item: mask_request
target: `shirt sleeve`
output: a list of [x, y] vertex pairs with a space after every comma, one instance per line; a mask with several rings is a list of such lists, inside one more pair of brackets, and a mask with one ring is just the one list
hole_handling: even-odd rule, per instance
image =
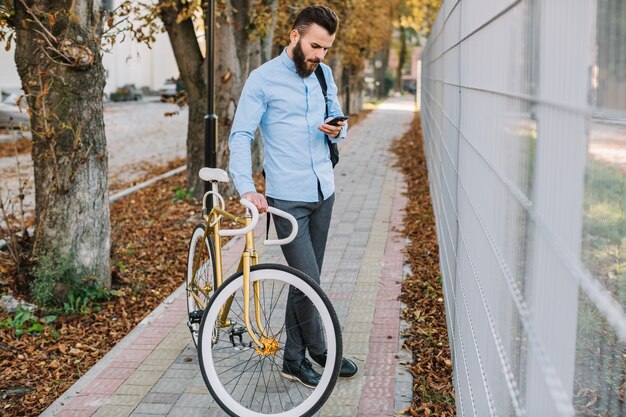
[[252, 192], [256, 191], [252, 175], [251, 144], [254, 139], [256, 131], [267, 108], [267, 102], [262, 87], [262, 81], [256, 72], [252, 72], [246, 82], [242, 91], [238, 104], [229, 138], [229, 148], [230, 152], [229, 163], [229, 171], [235, 186], [240, 196], [248, 192]]
[[[344, 115], [341, 109], [338, 99], [337, 95], [338, 89], [334, 81], [331, 68], [327, 67], [328, 69], [326, 72], [326, 77], [328, 85], [328, 92], [327, 90], [329, 116], [333, 117], [342, 116]], [[331, 142], [336, 143], [340, 142], [341, 140], [345, 139], [347, 133], [348, 127], [348, 123], [346, 120], [346, 125], [342, 126], [341, 133], [335, 138], [329, 138]]]

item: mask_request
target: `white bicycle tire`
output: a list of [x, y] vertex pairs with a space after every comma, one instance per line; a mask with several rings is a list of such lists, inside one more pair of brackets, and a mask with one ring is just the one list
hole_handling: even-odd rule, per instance
[[[214, 398], [226, 412], [233, 416], [246, 417], [298, 417], [310, 415], [317, 411], [327, 399], [337, 380], [341, 359], [337, 362], [337, 357], [341, 358], [342, 342], [338, 321], [332, 306], [319, 286], [307, 276], [292, 268], [281, 265], [262, 264], [253, 267], [250, 274], [251, 282], [259, 280], [272, 280], [281, 281], [297, 288], [305, 294], [316, 307], [326, 330], [327, 350], [327, 362], [336, 366], [325, 368], [322, 372], [320, 382], [308, 398], [294, 408], [283, 412], [270, 414], [251, 410], [238, 403], [224, 388], [213, 363], [213, 356], [212, 343], [208, 343], [205, 334], [213, 334], [213, 329], [222, 306], [231, 295], [240, 290], [243, 284], [243, 277], [241, 273], [236, 274], [223, 283], [213, 296], [209, 305], [205, 311], [200, 328], [200, 339], [198, 348], [200, 365], [205, 382]], [[328, 343], [332, 339], [336, 343]]]

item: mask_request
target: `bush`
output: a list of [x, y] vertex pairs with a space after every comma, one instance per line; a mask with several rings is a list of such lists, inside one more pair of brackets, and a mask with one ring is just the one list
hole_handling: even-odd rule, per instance
[[[51, 324], [57, 317], [53, 315], [50, 315], [40, 318], [34, 315], [31, 311], [20, 306], [13, 317], [10, 317], [4, 321], [0, 321], [0, 329], [7, 328], [13, 328], [15, 331], [15, 337], [19, 338], [25, 331], [30, 334], [37, 334], [41, 332], [45, 329], [45, 325]], [[26, 330], [23, 329], [27, 326]]]
[[45, 256], [39, 259], [36, 266], [32, 269], [31, 274], [33, 278], [31, 285], [31, 293], [35, 302], [41, 307], [47, 310], [56, 310], [60, 308], [65, 315], [81, 315], [99, 311], [99, 302], [110, 298], [111, 292], [95, 279], [88, 276], [84, 276], [71, 265], [71, 256], [67, 255], [56, 260], [51, 256]]
[[99, 301], [110, 300], [111, 292], [95, 280], [90, 280], [83, 286], [74, 289], [68, 294], [67, 299], [63, 304], [63, 312], [67, 315], [84, 315], [100, 311]]
[[32, 281], [30, 285], [31, 293], [35, 302], [41, 307], [48, 308], [52, 308], [62, 305], [70, 291], [80, 287], [81, 281], [77, 272], [71, 263], [71, 256], [67, 255], [56, 258], [51, 255], [47, 255], [38, 259], [35, 266], [31, 270]]

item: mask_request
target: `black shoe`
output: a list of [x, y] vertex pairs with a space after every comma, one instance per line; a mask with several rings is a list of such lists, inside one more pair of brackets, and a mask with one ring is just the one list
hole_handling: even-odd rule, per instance
[[[358, 372], [358, 366], [351, 360], [344, 357], [342, 360], [339, 377], [349, 378], [355, 376]], [[311, 358], [318, 364], [323, 367], [325, 366], [327, 357], [327, 353], [325, 351], [323, 354], [317, 355], [310, 354]]]
[[309, 388], [315, 388], [320, 381], [321, 375], [314, 370], [311, 363], [305, 358], [301, 360], [292, 361], [284, 360], [281, 375], [288, 380], [300, 382], [300, 383]]

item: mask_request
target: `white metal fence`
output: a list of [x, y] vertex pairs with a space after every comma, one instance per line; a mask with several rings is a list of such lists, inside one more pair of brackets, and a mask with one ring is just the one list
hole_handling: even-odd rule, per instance
[[626, 173], [626, 0], [445, 0], [431, 33], [422, 60], [421, 110], [433, 202], [436, 216], [449, 333], [453, 359], [458, 416], [626, 416]]

